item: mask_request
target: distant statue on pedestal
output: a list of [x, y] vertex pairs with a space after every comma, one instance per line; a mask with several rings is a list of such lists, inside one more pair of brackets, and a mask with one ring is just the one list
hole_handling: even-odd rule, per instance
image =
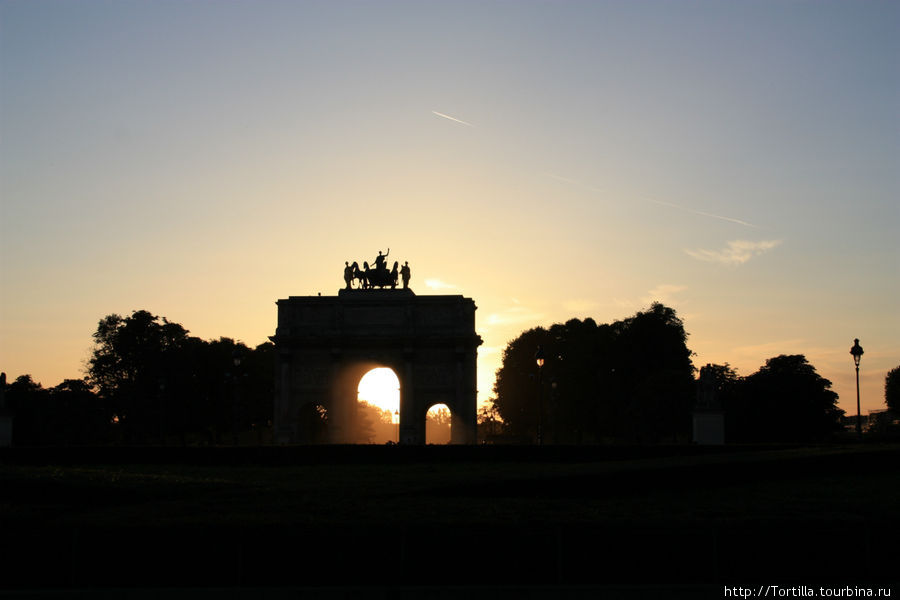
[[407, 261], [405, 261], [403, 266], [400, 270], [400, 275], [402, 279], [403, 285], [403, 289], [409, 289], [409, 283], [411, 275], [410, 268]]
[[702, 409], [714, 409], [719, 408], [718, 401], [718, 383], [714, 372], [711, 366], [709, 365], [701, 368], [698, 384], [695, 408]]
[[708, 364], [700, 369], [700, 375], [697, 384], [697, 398], [692, 415], [693, 427], [693, 441], [698, 444], [705, 445], [720, 445], [725, 443], [724, 414], [719, 397], [719, 383], [713, 366]]

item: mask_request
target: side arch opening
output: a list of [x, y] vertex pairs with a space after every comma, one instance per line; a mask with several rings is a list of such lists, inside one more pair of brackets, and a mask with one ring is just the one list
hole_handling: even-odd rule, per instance
[[450, 408], [446, 404], [440, 403], [430, 407], [426, 413], [425, 426], [425, 440], [426, 444], [450, 444], [452, 437], [452, 423], [453, 417]]

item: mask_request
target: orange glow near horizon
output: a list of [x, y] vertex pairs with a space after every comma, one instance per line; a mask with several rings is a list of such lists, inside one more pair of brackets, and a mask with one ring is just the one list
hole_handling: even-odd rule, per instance
[[[841, 408], [856, 413], [856, 380], [849, 349], [856, 337], [865, 349], [859, 380], [862, 412], [884, 409], [884, 377], [900, 360], [897, 177], [896, 107], [899, 3], [722, 4], [698, 17], [669, 2], [491, 3], [357, 3], [262, 2], [202, 3], [84, 3], [0, 2], [0, 131], [0, 368], [11, 381], [26, 373], [46, 388], [83, 375], [99, 319], [146, 309], [209, 341], [225, 336], [256, 347], [274, 334], [278, 298], [337, 294], [345, 261], [372, 261], [380, 249], [412, 269], [410, 288], [417, 294], [461, 294], [476, 301], [479, 406], [488, 403], [506, 345], [527, 329], [589, 317], [602, 324], [622, 320], [660, 300], [683, 320], [695, 366], [728, 363], [745, 377], [779, 354], [803, 354], [839, 395]], [[398, 408], [398, 383], [377, 384], [386, 373], [360, 383], [359, 398], [393, 413]], [[788, 43], [802, 31], [803, 45]]]

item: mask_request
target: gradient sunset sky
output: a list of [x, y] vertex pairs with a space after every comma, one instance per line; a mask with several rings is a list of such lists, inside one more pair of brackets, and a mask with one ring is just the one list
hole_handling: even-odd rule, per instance
[[275, 300], [293, 295], [337, 294], [345, 260], [369, 261], [390, 246], [390, 260], [409, 261], [417, 294], [463, 294], [476, 300], [478, 331], [486, 342], [479, 352], [479, 399], [488, 399], [504, 345], [526, 328], [589, 316], [602, 323], [628, 317], [657, 300], [675, 308], [684, 321], [696, 365], [728, 362], [746, 376], [774, 355], [803, 353], [841, 396], [841, 408], [855, 414], [854, 374], [849, 349], [857, 336], [865, 350], [861, 371], [863, 411], [884, 407], [883, 377], [900, 362], [900, 2], [612, 2], [82, 1], [2, 0], [0, 4], [0, 367], [11, 379], [27, 372], [47, 387], [82, 375], [97, 323], [104, 315], [145, 309], [179, 323], [201, 338], [234, 337], [252, 346], [267, 340], [277, 326]]

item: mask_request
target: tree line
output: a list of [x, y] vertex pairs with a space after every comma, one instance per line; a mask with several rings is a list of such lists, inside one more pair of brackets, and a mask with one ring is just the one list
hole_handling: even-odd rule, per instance
[[69, 379], [54, 388], [44, 389], [28, 375], [18, 376], [5, 390], [6, 403], [15, 416], [13, 435], [13, 445], [78, 444], [212, 444], [265, 443], [270, 438], [273, 406], [275, 350], [273, 343], [267, 342], [252, 348], [226, 337], [208, 341], [193, 336], [181, 325], [138, 309], [126, 317], [114, 313], [101, 319], [93, 336], [94, 342], [84, 379]]
[[[29, 375], [21, 375], [4, 388], [4, 402], [15, 416], [12, 443], [17, 446], [40, 445], [94, 445], [99, 444], [238, 445], [271, 443], [276, 359], [275, 346], [269, 341], [252, 348], [226, 337], [208, 341], [193, 336], [181, 325], [139, 309], [126, 317], [114, 313], [101, 319], [93, 335], [93, 344], [84, 379], [67, 379], [54, 388], [44, 388]], [[390, 412], [362, 402], [358, 406], [361, 443], [374, 443], [397, 438], [397, 427]], [[299, 418], [308, 420], [316, 441], [327, 440], [328, 412], [309, 404]], [[449, 440], [450, 415], [446, 411], [428, 415], [427, 425], [430, 440]]]
[[[498, 441], [536, 443], [540, 431], [542, 443], [686, 443], [692, 439], [692, 417], [699, 386], [684, 328], [674, 309], [656, 302], [649, 309], [610, 324], [598, 324], [592, 319], [574, 319], [545, 328], [529, 329], [510, 342], [504, 352], [493, 390], [492, 406], [483, 409], [481, 417], [487, 437]], [[727, 442], [822, 442], [843, 431], [843, 411], [837, 407], [838, 394], [831, 390], [831, 382], [820, 376], [803, 355], [781, 355], [769, 358], [759, 370], [742, 378], [728, 365], [709, 365], [718, 406], [723, 412]], [[900, 385], [897, 367], [889, 374], [885, 389], [889, 408], [900, 409], [896, 390]], [[543, 366], [538, 366], [537, 358], [543, 358]]]
[[[252, 348], [226, 337], [208, 341], [192, 336], [183, 326], [140, 309], [126, 317], [114, 313], [101, 319], [93, 336], [93, 346], [84, 379], [67, 379], [53, 388], [44, 388], [29, 375], [21, 375], [4, 387], [4, 405], [15, 414], [14, 445], [99, 444], [270, 444], [274, 392], [275, 348], [269, 341]], [[683, 322], [672, 308], [657, 302], [629, 318], [600, 325], [590, 318], [526, 330], [506, 346], [490, 403], [479, 410], [479, 436], [481, 440], [511, 443], [535, 443], [540, 429], [541, 442], [563, 444], [623, 443], [686, 443], [691, 440], [692, 416], [699, 388]], [[837, 395], [802, 354], [770, 357], [756, 372], [741, 378], [728, 364], [708, 365], [719, 407], [723, 410], [727, 442], [817, 442], [829, 440], [842, 430], [843, 411], [837, 408]], [[360, 415], [369, 439], [388, 436], [395, 426], [377, 407], [360, 404]], [[900, 365], [887, 374], [884, 399], [892, 414], [900, 416]], [[327, 428], [327, 414], [320, 410], [309, 416], [323, 433]], [[445, 414], [431, 425], [447, 428], [450, 416]]]

